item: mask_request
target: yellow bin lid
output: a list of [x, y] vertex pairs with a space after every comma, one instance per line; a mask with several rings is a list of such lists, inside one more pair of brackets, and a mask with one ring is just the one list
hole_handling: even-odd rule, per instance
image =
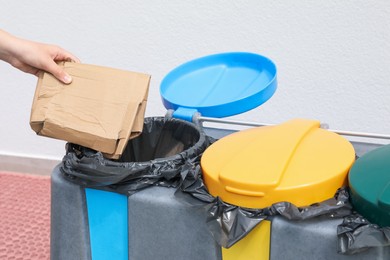
[[305, 206], [331, 198], [340, 187], [346, 184], [347, 174], [355, 159], [355, 152], [351, 143], [343, 137], [335, 133], [320, 128], [320, 122], [313, 120], [295, 119], [279, 125], [253, 128], [229, 135], [217, 141], [206, 149], [201, 159], [201, 164], [205, 183], [210, 193], [214, 196], [218, 196], [227, 203], [249, 208], [263, 208], [268, 207], [277, 202], [286, 201], [298, 206]]

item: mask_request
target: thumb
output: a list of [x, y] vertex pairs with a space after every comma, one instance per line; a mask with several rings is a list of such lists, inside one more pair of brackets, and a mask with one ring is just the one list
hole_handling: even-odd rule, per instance
[[70, 84], [72, 81], [72, 77], [67, 73], [59, 66], [53, 61], [47, 69], [47, 72], [51, 73], [53, 76], [62, 82], [66, 84]]

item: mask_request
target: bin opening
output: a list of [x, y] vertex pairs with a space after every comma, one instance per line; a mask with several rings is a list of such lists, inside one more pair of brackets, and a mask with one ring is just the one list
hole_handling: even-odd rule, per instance
[[173, 119], [167, 120], [163, 119], [159, 120], [155, 118], [146, 118], [144, 124], [144, 129], [141, 135], [136, 138], [129, 141], [121, 157], [116, 161], [123, 162], [143, 162], [161, 158], [165, 158], [179, 154], [189, 149], [199, 142], [201, 138], [199, 130], [193, 124]]
[[210, 143], [210, 139], [205, 135], [203, 130], [195, 124], [185, 121], [173, 118], [155, 117], [145, 118], [142, 134], [138, 137], [130, 141], [121, 157], [117, 160], [104, 158], [103, 154], [85, 147], [69, 143], [67, 146], [67, 154], [64, 156], [60, 170], [68, 180], [84, 187], [88, 187], [117, 192], [123, 194], [130, 195], [144, 188], [154, 185], [173, 187], [179, 186], [181, 173], [186, 171], [188, 164], [194, 163], [198, 163], [200, 156]]

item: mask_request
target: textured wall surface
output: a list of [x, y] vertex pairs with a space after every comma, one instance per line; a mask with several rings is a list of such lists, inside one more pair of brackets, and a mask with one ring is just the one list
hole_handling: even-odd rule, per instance
[[[233, 51], [246, 51], [262, 54], [272, 59], [278, 67], [278, 90], [272, 98], [261, 107], [234, 117], [235, 120], [241, 120], [270, 123], [278, 123], [297, 117], [316, 119], [328, 124], [334, 129], [390, 134], [390, 2], [386, 0], [370, 1], [357, 0], [297, 1], [271, 1], [259, 0], [237, 1], [159, 1], [155, 0], [147, 1], [136, 0], [128, 1], [48, 1], [16, 1], [1, 1], [0, 28], [18, 36], [36, 41], [57, 44], [77, 55], [82, 62], [148, 73], [152, 75], [147, 112], [147, 116], [164, 115], [165, 111], [160, 99], [159, 85], [163, 77], [173, 68], [188, 60], [213, 53]], [[0, 154], [11, 154], [53, 158], [61, 158], [64, 153], [64, 142], [37, 136], [29, 127], [29, 115], [36, 82], [36, 77], [23, 73], [0, 61], [0, 120], [2, 124], [0, 131]]]

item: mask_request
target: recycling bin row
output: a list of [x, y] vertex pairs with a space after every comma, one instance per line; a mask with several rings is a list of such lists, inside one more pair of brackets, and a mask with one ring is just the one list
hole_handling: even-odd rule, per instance
[[[272, 96], [276, 88], [276, 66], [268, 59], [259, 55], [247, 53], [228, 53], [204, 57], [179, 66], [168, 74], [161, 83], [162, 100], [168, 112], [166, 117], [145, 118], [142, 134], [129, 141], [120, 159], [106, 159], [102, 153], [70, 142], [62, 163], [52, 171], [51, 258], [57, 260], [65, 259], [170, 260], [206, 260], [327, 259], [386, 259], [390, 258], [389, 231], [360, 217], [353, 218], [355, 209], [383, 226], [389, 218], [389, 201], [387, 165], [364, 159], [364, 154], [378, 146], [366, 143], [352, 143], [342, 136], [322, 128], [318, 120], [294, 119], [277, 125], [258, 127], [235, 132], [218, 129], [204, 129], [198, 118], [199, 114], [205, 117], [226, 117], [247, 111], [262, 104]], [[384, 169], [373, 168], [365, 165], [381, 165]], [[360, 171], [358, 161], [363, 162], [364, 170]], [[376, 178], [366, 177], [374, 171]], [[375, 190], [373, 194], [366, 194], [366, 190]]]
[[[103, 159], [95, 151], [85, 150], [81, 156], [78, 152], [70, 152], [72, 159], [64, 158], [64, 163], [53, 170], [52, 179], [52, 192], [51, 253], [52, 259], [179, 259], [208, 259], [213, 260], [244, 259], [295, 259], [299, 255], [300, 259], [385, 259], [390, 256], [389, 247], [375, 247], [353, 255], [339, 254], [337, 230], [344, 218], [326, 215], [298, 220], [290, 220], [283, 216], [278, 215], [256, 218], [244, 216], [248, 212], [244, 206], [234, 210], [217, 206], [216, 214], [227, 215], [227, 220], [236, 222], [235, 227], [244, 227], [246, 232], [240, 234], [245, 237], [234, 238], [233, 245], [228, 244], [229, 239], [212, 230], [217, 228], [211, 216], [213, 212], [209, 202], [215, 196], [205, 197], [197, 182], [189, 182], [188, 186], [174, 176], [185, 174], [189, 169], [189, 164], [176, 161], [189, 156], [192, 167], [199, 168], [195, 155], [201, 154], [210, 147], [203, 144], [208, 142], [197, 131], [197, 127], [181, 120], [158, 118], [150, 118], [145, 120], [146, 130], [138, 141], [135, 140], [129, 144], [128, 156], [134, 162], [137, 153], [144, 156], [140, 163], [126, 162], [124, 157], [122, 162], [113, 162]], [[354, 152], [360, 156], [379, 146], [372, 144], [354, 143]], [[226, 140], [224, 136], [234, 138], [234, 133], [220, 129], [208, 129], [217, 139]], [[160, 157], [167, 157], [162, 162], [150, 160], [158, 149]], [[102, 175], [93, 176], [92, 172], [100, 168]], [[228, 216], [242, 212], [242, 217], [232, 218]], [[64, 164], [74, 163], [69, 166], [73, 172], [68, 172]], [[184, 186], [192, 192], [183, 192], [180, 188]], [[289, 122], [295, 129], [297, 122]], [[149, 140], [150, 145], [146, 145], [143, 139]], [[76, 167], [82, 169], [77, 176]], [[167, 149], [167, 144], [177, 149]], [[142, 165], [146, 160], [151, 165]], [[242, 171], [248, 165], [241, 165]], [[118, 180], [122, 180], [122, 186], [118, 184]], [[100, 177], [101, 183], [95, 182]], [[195, 147], [200, 149], [191, 152]], [[249, 221], [254, 221], [252, 227]], [[162, 138], [167, 142], [160, 142]], [[191, 134], [185, 135], [183, 131]], [[169, 168], [168, 163], [174, 168]]]

